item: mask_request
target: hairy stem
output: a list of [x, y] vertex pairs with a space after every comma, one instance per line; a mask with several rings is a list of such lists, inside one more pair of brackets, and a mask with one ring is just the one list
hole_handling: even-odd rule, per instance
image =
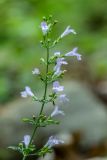
[[[47, 92], [48, 82], [47, 84], [48, 77], [47, 76], [49, 65], [48, 60], [49, 62], [49, 47], [47, 47], [47, 62], [46, 71], [45, 84], [45, 88], [44, 92], [42, 105], [41, 108], [39, 115], [40, 118], [40, 116], [42, 113], [44, 108], [45, 102]], [[36, 131], [38, 127], [38, 125], [37, 125], [39, 121], [39, 118], [38, 119], [36, 123], [35, 127], [32, 134], [29, 145], [31, 144], [35, 135]], [[25, 160], [27, 158], [25, 157], [24, 156], [22, 160]]]
[[[43, 98], [43, 102], [41, 108], [39, 115], [40, 116], [42, 114], [45, 103], [46, 96], [47, 90], [47, 76], [48, 70], [49, 64], [48, 66], [49, 54], [49, 48], [47, 48], [47, 63], [46, 72], [45, 85], [45, 89]], [[33, 133], [31, 137], [30, 144], [31, 144], [36, 131], [38, 127], [37, 124], [34, 129]], [[37, 122], [38, 124], [39, 119], [39, 117]]]

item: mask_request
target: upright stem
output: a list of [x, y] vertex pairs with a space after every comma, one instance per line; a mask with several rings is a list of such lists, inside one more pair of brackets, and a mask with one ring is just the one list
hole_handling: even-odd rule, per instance
[[[47, 77], [48, 79], [47, 75], [49, 66], [48, 60], [49, 62], [49, 47], [47, 47], [47, 61], [46, 59], [47, 63], [46, 70], [45, 85], [45, 89], [44, 92], [42, 105], [41, 108], [39, 115], [40, 118], [40, 116], [42, 113], [44, 108], [47, 91], [47, 85], [48, 87], [47, 79], [48, 81]], [[29, 145], [31, 144], [36, 132], [37, 128], [38, 128], [37, 124], [38, 124], [39, 119], [39, 117], [37, 121], [35, 127], [32, 134]], [[22, 160], [25, 160], [26, 159], [25, 155]]]
[[47, 76], [49, 65], [48, 63], [49, 59], [49, 48], [47, 46], [47, 62], [46, 73], [45, 84], [45, 88], [43, 101], [41, 109], [39, 115], [41, 115], [45, 104], [46, 95], [47, 91], [47, 83], [48, 85], [47, 80], [48, 77]]
[[[47, 63], [46, 72], [45, 85], [45, 89], [43, 98], [43, 102], [41, 108], [39, 115], [40, 116], [42, 114], [45, 103], [46, 96], [47, 90], [47, 76], [49, 65], [48, 66], [49, 54], [49, 48], [47, 46]], [[31, 144], [36, 131], [38, 127], [37, 124], [34, 129], [33, 133], [31, 137], [30, 143], [28, 144]], [[39, 117], [37, 122], [38, 124], [39, 119]]]
[[26, 156], [24, 156], [23, 159], [24, 160], [26, 159]]

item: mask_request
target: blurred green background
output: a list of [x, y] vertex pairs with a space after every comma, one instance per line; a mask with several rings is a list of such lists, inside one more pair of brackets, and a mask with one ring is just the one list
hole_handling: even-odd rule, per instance
[[[41, 84], [38, 79], [32, 76], [32, 71], [34, 67], [39, 67], [43, 72], [44, 68], [40, 63], [40, 58], [45, 56], [45, 52], [41, 47], [40, 42], [42, 35], [40, 25], [43, 16], [47, 16], [52, 14], [54, 19], [58, 20], [58, 24], [57, 24], [53, 34], [53, 38], [55, 38], [59, 35], [65, 30], [66, 26], [70, 25], [77, 33], [77, 35], [70, 35], [64, 38], [52, 51], [52, 53], [60, 50], [63, 54], [71, 50], [76, 46], [80, 49], [78, 51], [82, 56], [82, 61], [78, 62], [74, 57], [70, 62], [71, 65], [67, 66], [68, 71], [66, 74], [67, 79], [78, 79], [87, 82], [91, 86], [96, 88], [99, 82], [107, 82], [107, 4], [107, 0], [42, 0], [0, 0], [0, 111], [1, 115], [3, 115], [0, 120], [4, 127], [3, 136], [8, 143], [8, 139], [4, 134], [8, 132], [12, 137], [9, 139], [15, 139], [16, 137], [13, 138], [14, 130], [10, 129], [5, 130], [5, 126], [8, 126], [7, 122], [5, 122], [5, 115], [6, 117], [8, 122], [12, 129], [12, 124], [16, 127], [15, 116], [19, 122], [17, 111], [19, 110], [15, 108], [12, 113], [12, 106], [23, 106], [23, 102], [21, 101], [17, 105], [17, 100], [11, 107], [9, 113], [8, 103], [20, 98], [20, 91], [22, 91], [27, 84], [37, 91], [40, 91]], [[4, 160], [8, 159], [8, 160], [12, 159], [10, 155], [10, 152], [5, 154], [5, 149], [1, 149], [0, 154], [0, 159]], [[107, 101], [107, 83], [106, 84], [106, 103]], [[13, 119], [11, 120], [12, 114], [15, 112]], [[21, 126], [21, 124], [17, 122], [17, 126]], [[2, 114], [2, 109], [4, 109], [4, 113], [6, 114]], [[78, 103], [79, 105], [81, 100], [79, 100]], [[79, 93], [82, 95], [81, 90]], [[5, 110], [6, 106], [8, 110]], [[16, 128], [16, 134], [18, 129]], [[2, 147], [2, 141], [0, 144]], [[19, 107], [20, 112], [22, 111]], [[77, 102], [78, 97], [76, 97]], [[89, 102], [88, 106], [91, 104]], [[9, 122], [8, 120], [9, 115]], [[82, 101], [81, 104], [82, 107]], [[96, 104], [93, 105], [96, 106]]]
[[[75, 29], [78, 34], [76, 36], [70, 35], [63, 40], [56, 48], [55, 51], [60, 49], [64, 53], [71, 51], [73, 47], [78, 46], [79, 48], [79, 53], [81, 53], [83, 58], [83, 67], [81, 67], [82, 70], [87, 69], [90, 74], [91, 80], [102, 79], [107, 79], [107, 0], [60, 0], [59, 1], [53, 0], [0, 0], [0, 104], [5, 103], [20, 95], [19, 94], [20, 90], [31, 83], [31, 85], [37, 87], [39, 82], [34, 79], [31, 74], [32, 69], [39, 66], [39, 58], [45, 54], [41, 47], [39, 42], [42, 36], [40, 27], [40, 23], [43, 16], [47, 16], [50, 14], [52, 14], [54, 18], [58, 20], [59, 22], [53, 35], [60, 35], [64, 30], [67, 25], [71, 25]], [[79, 65], [77, 62], [75, 65]], [[77, 73], [78, 75], [78, 68]]]

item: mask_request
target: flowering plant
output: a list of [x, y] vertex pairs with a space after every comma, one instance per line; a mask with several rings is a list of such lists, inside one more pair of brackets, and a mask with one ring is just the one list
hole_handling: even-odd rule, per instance
[[[57, 21], [53, 21], [52, 16], [47, 17], [49, 18], [44, 17], [42, 22], [41, 23], [41, 28], [43, 36], [43, 40], [41, 42], [42, 47], [46, 49], [47, 54], [46, 56], [46, 60], [43, 58], [40, 59], [46, 68], [45, 78], [38, 68], [34, 68], [34, 69], [31, 74], [38, 76], [40, 79], [44, 84], [44, 93], [42, 98], [38, 98], [32, 91], [29, 86], [26, 86], [24, 91], [21, 92], [21, 96], [26, 99], [29, 95], [36, 103], [36, 101], [42, 104], [38, 116], [33, 115], [33, 117], [31, 118], [24, 118], [23, 120], [24, 122], [32, 124], [34, 128], [32, 135], [25, 135], [23, 141], [16, 146], [10, 146], [11, 149], [19, 151], [22, 155], [22, 160], [26, 160], [27, 158], [28, 157], [33, 155], [36, 156], [45, 156], [45, 154], [52, 152], [52, 147], [55, 145], [65, 143], [61, 140], [54, 136], [49, 137], [49, 139], [46, 143], [41, 149], [37, 149], [33, 142], [35, 134], [38, 128], [43, 127], [54, 124], [59, 124], [59, 121], [54, 120], [54, 116], [59, 115], [59, 114], [64, 115], [64, 111], [61, 110], [56, 104], [56, 100], [58, 99], [61, 103], [69, 101], [69, 100], [66, 95], [66, 94], [63, 93], [64, 89], [64, 86], [60, 85], [59, 80], [62, 79], [66, 70], [62, 70], [62, 65], [66, 65], [69, 63], [66, 61], [66, 57], [72, 56], [76, 56], [79, 61], [81, 60], [81, 55], [77, 52], [77, 48], [75, 48], [69, 52], [62, 55], [59, 51], [54, 53], [53, 56], [50, 56], [50, 52], [51, 48], [55, 47], [55, 45], [67, 35], [71, 33], [76, 35], [76, 32], [68, 26], [65, 30], [56, 40], [52, 41], [51, 37], [51, 33], [54, 26], [56, 25]], [[54, 107], [54, 109], [51, 115], [46, 115], [44, 112], [44, 107], [47, 103], [51, 103]], [[48, 85], [52, 83], [52, 90], [50, 94], [47, 93]], [[50, 66], [52, 68], [53, 66], [53, 70], [50, 70]]]

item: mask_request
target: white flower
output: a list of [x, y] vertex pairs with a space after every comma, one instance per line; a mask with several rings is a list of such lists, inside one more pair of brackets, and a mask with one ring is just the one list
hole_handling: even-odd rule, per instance
[[28, 148], [31, 138], [30, 135], [25, 135], [24, 137], [24, 141], [23, 141], [25, 145], [26, 148]]
[[60, 94], [58, 98], [61, 103], [66, 102], [70, 101], [69, 100], [66, 95], [67, 94], [61, 94], [61, 96]]
[[62, 140], [60, 140], [53, 136], [50, 136], [48, 141], [45, 145], [45, 147], [46, 147], [50, 148], [54, 146], [54, 145], [63, 144], [65, 142]]
[[28, 96], [29, 96], [33, 97], [34, 95], [29, 86], [26, 86], [25, 89], [25, 91], [22, 91], [21, 94], [22, 97], [25, 98]]
[[58, 115], [58, 114], [65, 115], [64, 111], [60, 110], [58, 106], [56, 106], [54, 110], [51, 114], [51, 117]]
[[38, 68], [34, 68], [34, 71], [33, 69], [32, 74], [39, 75], [40, 73], [40, 72]]
[[60, 56], [60, 52], [56, 52], [55, 51], [54, 56]]
[[47, 31], [48, 33], [49, 27], [45, 21], [44, 21], [42, 22], [41, 23], [41, 28], [44, 35], [46, 35]]
[[81, 59], [81, 55], [78, 53], [77, 52], [78, 48], [76, 46], [73, 50], [65, 54], [65, 56], [76, 56], [78, 61], [82, 60]]
[[60, 86], [59, 82], [58, 81], [54, 81], [56, 82], [53, 82], [53, 91], [56, 92], [60, 92], [64, 90], [64, 86]]
[[71, 33], [76, 34], [75, 30], [70, 28], [70, 26], [68, 26], [63, 33], [62, 33], [60, 37], [62, 38], [67, 35]]

